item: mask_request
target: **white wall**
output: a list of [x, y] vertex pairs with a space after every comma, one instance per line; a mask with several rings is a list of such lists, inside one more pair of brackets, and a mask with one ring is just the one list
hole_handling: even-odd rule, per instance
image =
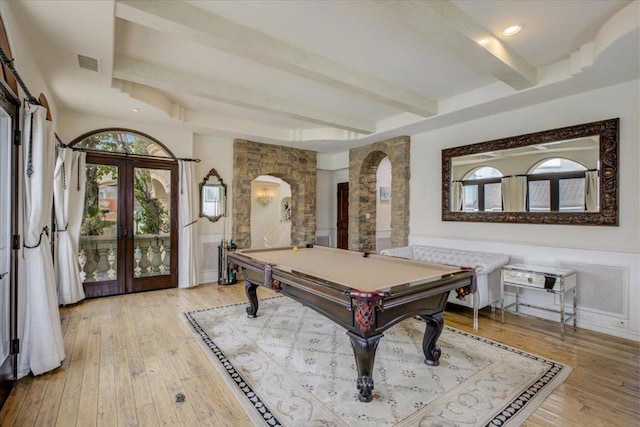
[[[14, 65], [32, 95], [37, 99], [42, 92], [46, 96], [55, 128], [58, 122], [59, 124], [57, 107], [55, 100], [43, 78], [39, 65], [35, 58], [29, 46], [29, 42], [24, 33], [28, 28], [20, 25], [15, 16], [12, 8], [8, 6], [10, 2], [0, 1], [0, 13], [2, 17], [13, 57], [15, 61]], [[23, 99], [25, 95], [18, 84], [19, 98]]]
[[333, 182], [333, 175], [332, 171], [318, 169], [316, 175], [317, 179], [316, 190], [316, 236], [330, 236], [331, 246], [335, 246], [335, 235], [336, 223], [335, 216], [336, 206], [335, 202], [336, 198], [336, 189]]
[[199, 257], [200, 255], [200, 283], [207, 283], [216, 282], [218, 277], [218, 247], [223, 239], [228, 241], [231, 237], [232, 221], [232, 197], [233, 165], [233, 144], [231, 138], [220, 138], [208, 136], [194, 135], [193, 156], [202, 160], [196, 164], [196, 178], [199, 184], [212, 168], [216, 170], [227, 187], [226, 215], [214, 223], [205, 218], [200, 218], [197, 225], [200, 243]]
[[337, 244], [337, 183], [348, 182], [349, 178], [348, 161], [345, 169], [344, 164], [332, 163], [323, 167], [330, 167], [341, 166], [342, 168], [335, 170], [317, 170], [317, 201], [316, 205], [317, 217], [322, 219], [317, 222], [316, 236], [330, 236], [331, 246], [336, 248]]
[[[573, 96], [531, 107], [420, 134], [412, 137], [411, 145], [410, 244], [434, 244], [450, 247], [475, 249], [505, 253], [531, 263], [551, 265], [564, 261], [570, 261], [620, 267], [626, 270], [627, 314], [628, 328], [613, 327], [614, 318], [596, 313], [579, 313], [578, 321], [580, 326], [634, 339], [640, 340], [640, 315], [636, 307], [640, 297], [640, 205], [638, 195], [640, 191], [639, 145], [639, 81], [631, 82]], [[619, 170], [619, 200], [620, 222], [619, 227], [448, 222], [441, 221], [441, 149], [510, 136], [611, 118], [620, 117]]]
[[[380, 186], [391, 187], [391, 179], [392, 173], [390, 160], [386, 156], [379, 164], [376, 174], [377, 178], [376, 189], [376, 239], [377, 243], [381, 239], [391, 238], [391, 200], [383, 201], [380, 198]], [[381, 250], [387, 248], [378, 247], [378, 244], [375, 251], [379, 252]], [[392, 193], [390, 197], [394, 197]]]
[[158, 140], [171, 150], [176, 157], [192, 158], [193, 154], [193, 132], [170, 127], [156, 125], [149, 123], [137, 122], [134, 120], [124, 120], [84, 114], [63, 110], [60, 113], [60, 119], [57, 128], [57, 133], [65, 143], [69, 143], [76, 138], [83, 134], [97, 129], [117, 127], [135, 130], [146, 134]]

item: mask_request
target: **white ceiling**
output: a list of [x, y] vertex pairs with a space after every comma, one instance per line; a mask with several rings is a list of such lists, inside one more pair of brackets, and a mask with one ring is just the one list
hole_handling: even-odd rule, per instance
[[[476, 118], [638, 78], [640, 74], [640, 8], [638, 0], [559, 0], [347, 1], [107, 1], [45, 1], [25, 0], [8, 3], [25, 33], [59, 109], [189, 129], [199, 134], [248, 139], [332, 153], [399, 135], [410, 135]], [[99, 59], [100, 72], [92, 72], [78, 67], [77, 54]], [[500, 32], [513, 22], [526, 25], [524, 31], [507, 39]]]

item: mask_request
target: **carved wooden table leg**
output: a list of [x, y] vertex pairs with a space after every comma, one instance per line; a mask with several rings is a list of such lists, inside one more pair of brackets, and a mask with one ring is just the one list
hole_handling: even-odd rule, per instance
[[374, 388], [374, 383], [372, 375], [375, 358], [375, 354], [379, 341], [384, 335], [380, 334], [372, 337], [366, 338], [361, 337], [351, 332], [347, 332], [350, 339], [356, 361], [358, 372], [357, 386], [360, 392], [357, 398], [362, 402], [370, 402], [373, 398], [372, 391]]
[[249, 305], [246, 309], [249, 318], [256, 318], [259, 304], [258, 303], [258, 299], [256, 291], [258, 285], [257, 285], [245, 280], [245, 291], [248, 298]]
[[426, 327], [423, 342], [423, 350], [425, 357], [425, 363], [432, 366], [439, 366], [439, 359], [441, 355], [441, 350], [436, 344], [444, 326], [444, 313], [438, 313], [440, 314], [428, 315], [420, 315], [426, 321]]

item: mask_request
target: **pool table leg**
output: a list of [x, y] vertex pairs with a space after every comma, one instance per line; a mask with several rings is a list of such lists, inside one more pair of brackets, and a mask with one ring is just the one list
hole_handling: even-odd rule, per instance
[[358, 372], [357, 387], [359, 390], [358, 400], [362, 402], [370, 402], [373, 398], [372, 391], [374, 388], [374, 382], [372, 376], [376, 350], [379, 342], [383, 335], [381, 334], [366, 338], [361, 337], [351, 332], [347, 332], [350, 339], [356, 361]]
[[425, 357], [425, 364], [432, 366], [439, 366], [439, 359], [441, 355], [441, 350], [436, 344], [439, 337], [440, 336], [444, 326], [444, 312], [432, 315], [420, 315], [426, 321], [426, 327], [423, 342], [423, 350]]
[[246, 280], [245, 281], [245, 291], [248, 298], [249, 305], [246, 309], [249, 318], [256, 318], [259, 304], [258, 303], [258, 299], [256, 291], [258, 285], [252, 283]]

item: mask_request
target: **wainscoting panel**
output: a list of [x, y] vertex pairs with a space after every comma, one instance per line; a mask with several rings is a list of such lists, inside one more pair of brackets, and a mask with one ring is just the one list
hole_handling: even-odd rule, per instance
[[331, 247], [331, 236], [327, 235], [328, 236], [322, 236], [316, 235], [315, 242], [316, 245], [322, 246]]
[[200, 252], [201, 256], [200, 263], [200, 274], [199, 283], [217, 283], [218, 279], [218, 246], [220, 245], [222, 238], [222, 234], [214, 234], [210, 235], [200, 235]]
[[578, 309], [604, 314], [627, 318], [628, 314], [627, 302], [629, 298], [628, 279], [628, 271], [626, 267], [580, 263], [573, 261], [562, 261], [558, 260], [556, 264], [558, 268], [571, 269], [577, 271]]
[[391, 247], [391, 239], [392, 238], [388, 237], [377, 238], [376, 248], [378, 253], [379, 251], [386, 249], [390, 249]]

